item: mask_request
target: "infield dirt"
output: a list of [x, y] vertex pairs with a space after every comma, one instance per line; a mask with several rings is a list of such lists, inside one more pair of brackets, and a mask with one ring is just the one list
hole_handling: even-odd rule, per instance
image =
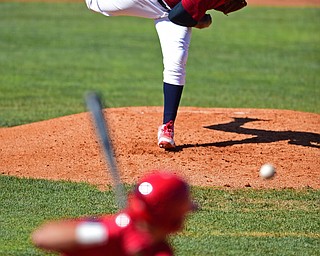
[[[130, 107], [109, 109], [104, 113], [110, 123], [111, 133], [123, 181], [127, 183], [133, 183], [142, 175], [152, 169], [171, 169], [184, 176], [191, 184], [200, 186], [274, 188], [299, 188], [310, 187], [320, 189], [320, 115], [316, 114], [282, 110], [194, 108], [181, 107], [176, 124], [176, 135], [177, 151], [169, 152], [157, 147], [156, 140], [157, 127], [162, 117], [162, 107]], [[94, 132], [89, 113], [82, 113], [15, 127], [0, 129], [1, 174], [58, 180], [84, 181], [97, 185], [101, 188], [110, 183], [110, 175], [105, 171], [106, 167]], [[259, 167], [265, 163], [273, 163], [277, 169], [277, 176], [272, 180], [265, 181], [259, 178]]]

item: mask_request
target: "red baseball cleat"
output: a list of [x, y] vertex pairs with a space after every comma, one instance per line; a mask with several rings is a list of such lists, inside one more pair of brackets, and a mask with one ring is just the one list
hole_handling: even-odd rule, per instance
[[173, 138], [174, 136], [174, 123], [172, 120], [167, 123], [162, 125], [158, 128], [158, 144], [160, 148], [168, 149], [172, 149], [175, 148], [175, 143]]

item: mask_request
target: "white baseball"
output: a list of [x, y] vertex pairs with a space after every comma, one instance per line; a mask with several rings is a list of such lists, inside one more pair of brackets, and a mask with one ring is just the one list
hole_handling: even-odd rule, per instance
[[274, 176], [276, 171], [274, 166], [271, 164], [266, 164], [262, 165], [259, 172], [260, 176], [261, 177], [265, 179], [269, 179], [273, 177]]

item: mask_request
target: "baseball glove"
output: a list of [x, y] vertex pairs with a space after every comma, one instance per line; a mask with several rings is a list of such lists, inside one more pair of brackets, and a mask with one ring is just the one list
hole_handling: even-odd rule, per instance
[[241, 9], [246, 6], [247, 6], [247, 4], [246, 0], [228, 0], [222, 5], [216, 8], [215, 9], [222, 12], [226, 15], [232, 12], [234, 12]]

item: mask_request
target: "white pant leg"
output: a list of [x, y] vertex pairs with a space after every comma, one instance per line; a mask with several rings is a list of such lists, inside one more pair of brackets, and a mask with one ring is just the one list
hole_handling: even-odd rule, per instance
[[168, 11], [163, 8], [158, 2], [157, 0], [85, 0], [88, 8], [96, 12], [102, 13], [107, 16], [132, 16], [144, 18], [155, 19], [162, 18], [168, 16]]
[[167, 18], [163, 18], [155, 20], [155, 24], [156, 28], [159, 38], [161, 46], [163, 57], [163, 63], [164, 67], [163, 76], [163, 81], [170, 84], [177, 85], [185, 85], [186, 69], [186, 65], [188, 56], [188, 52], [191, 39], [192, 29], [193, 28], [180, 26], [173, 23]]

